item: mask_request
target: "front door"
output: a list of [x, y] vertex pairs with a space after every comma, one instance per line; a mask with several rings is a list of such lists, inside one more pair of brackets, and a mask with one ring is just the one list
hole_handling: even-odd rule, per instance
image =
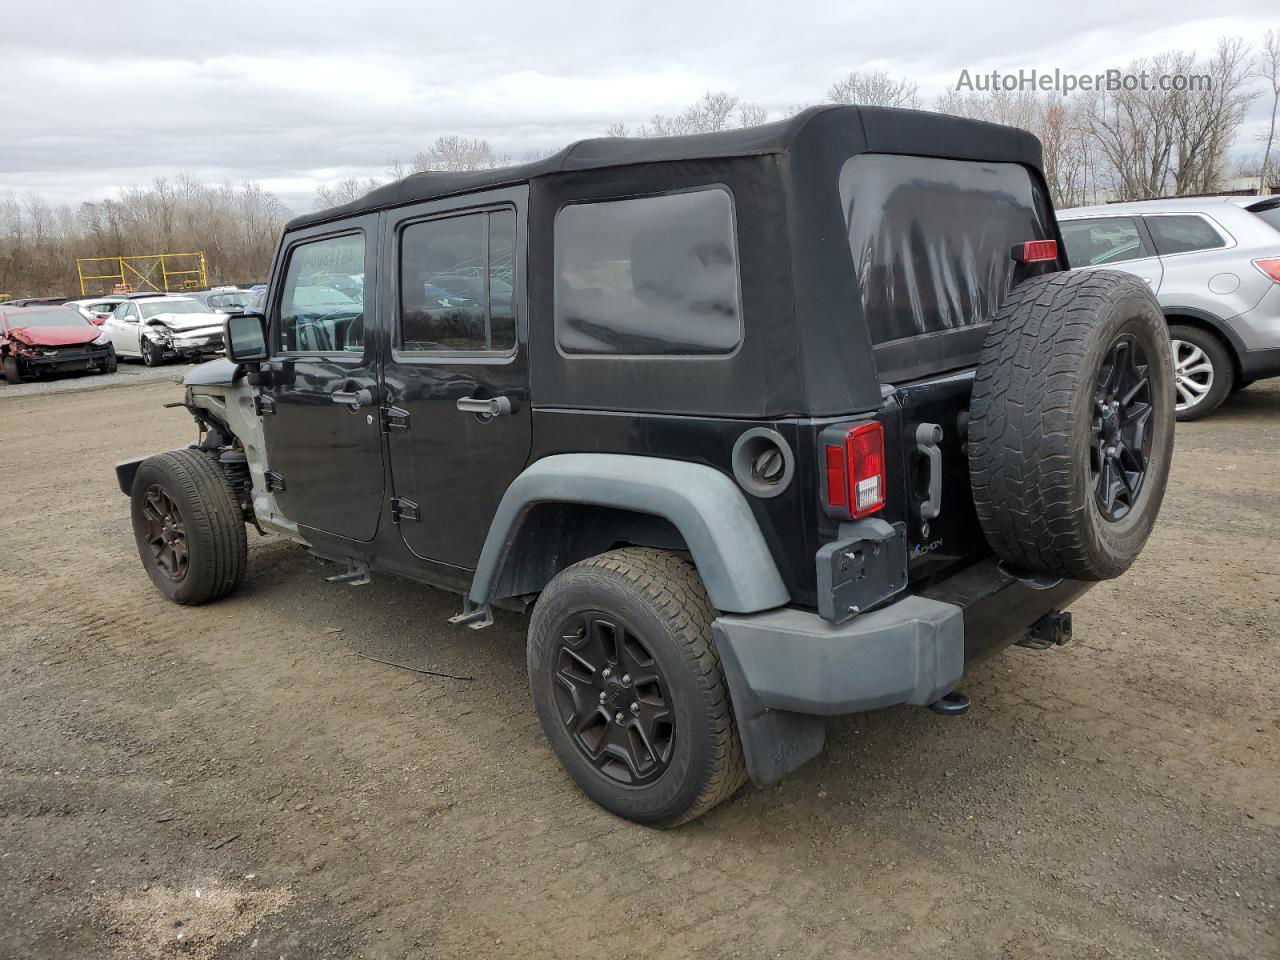
[[118, 354], [133, 356], [140, 355], [140, 313], [136, 303], [126, 301], [119, 304], [104, 325], [114, 348]]
[[526, 464], [531, 445], [524, 261], [527, 188], [519, 187], [405, 208], [388, 214], [383, 240], [385, 271], [379, 308], [392, 335], [384, 376], [388, 450], [402, 538], [415, 555], [462, 568], [475, 568], [491, 519], [504, 492]]
[[270, 475], [268, 479], [284, 514], [299, 525], [359, 542], [373, 539], [384, 500], [384, 470], [379, 413], [378, 344], [375, 327], [376, 257], [378, 216], [374, 214], [304, 231], [288, 238], [282, 261], [273, 279], [269, 315], [271, 358], [263, 367], [268, 383], [262, 387], [260, 401]]

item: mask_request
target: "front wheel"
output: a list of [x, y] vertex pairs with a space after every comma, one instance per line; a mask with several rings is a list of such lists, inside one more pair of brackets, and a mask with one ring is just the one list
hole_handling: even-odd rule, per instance
[[4, 358], [0, 368], [2, 371], [4, 380], [9, 384], [14, 385], [22, 383], [24, 379], [16, 358], [11, 356]]
[[243, 577], [247, 559], [247, 539], [242, 511], [224, 474], [214, 460], [197, 450], [183, 449], [151, 456], [140, 465], [133, 484], [131, 498], [132, 523], [138, 552], [151, 581], [166, 596], [178, 604], [197, 605], [218, 599], [233, 591]]
[[141, 342], [141, 357], [144, 364], [149, 367], [157, 366], [164, 362], [163, 347], [144, 338]]
[[710, 632], [715, 613], [695, 568], [667, 551], [628, 547], [584, 560], [562, 571], [543, 592], [534, 609], [528, 637], [528, 665], [532, 696], [542, 729], [565, 769], [587, 795], [612, 813], [642, 824], [671, 827], [693, 820], [730, 795], [745, 781], [745, 767], [726, 682]]

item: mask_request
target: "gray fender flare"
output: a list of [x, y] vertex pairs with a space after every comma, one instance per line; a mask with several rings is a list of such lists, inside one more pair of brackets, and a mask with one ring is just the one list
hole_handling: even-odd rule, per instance
[[528, 466], [511, 484], [500, 503], [483, 546], [468, 598], [477, 607], [489, 604], [504, 563], [529, 507], [542, 502], [565, 502], [622, 508], [665, 518], [677, 528], [688, 547], [713, 605], [722, 612], [749, 613], [780, 607], [791, 599], [743, 492], [731, 478], [713, 468], [701, 464], [632, 455], [581, 453], [551, 455]]

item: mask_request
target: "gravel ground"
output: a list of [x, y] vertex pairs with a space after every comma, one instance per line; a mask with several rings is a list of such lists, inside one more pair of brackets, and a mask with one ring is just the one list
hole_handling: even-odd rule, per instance
[[[501, 957], [1124, 958], [1280, 957], [1280, 673], [1275, 644], [1280, 592], [1280, 385], [1255, 385], [1206, 422], [1179, 425], [1173, 478], [1162, 519], [1144, 555], [1125, 578], [1100, 586], [1075, 605], [1077, 641], [1047, 653], [1013, 649], [973, 669], [964, 686], [975, 706], [958, 720], [903, 707], [833, 721], [826, 753], [771, 790], [745, 789], [696, 824], [667, 833], [616, 820], [581, 797], [540, 738], [524, 680], [523, 619], [507, 614], [483, 634], [446, 625], [455, 598], [385, 576], [359, 589], [324, 585], [329, 568], [288, 543], [252, 534], [249, 579], [233, 598], [192, 610], [164, 602], [141, 572], [111, 466], [117, 459], [186, 443], [194, 433], [186, 412], [161, 408], [178, 390], [163, 384], [0, 403], [5, 495], [0, 537], [0, 958], [469, 958]], [[359, 653], [476, 678], [466, 681], [421, 676], [358, 658]]]
[[115, 374], [102, 374], [95, 372], [81, 372], [60, 374], [11, 386], [0, 378], [0, 401], [28, 396], [61, 394], [159, 381], [172, 382], [180, 379], [195, 365], [191, 364], [168, 364], [156, 367], [145, 367], [141, 362], [121, 360]]

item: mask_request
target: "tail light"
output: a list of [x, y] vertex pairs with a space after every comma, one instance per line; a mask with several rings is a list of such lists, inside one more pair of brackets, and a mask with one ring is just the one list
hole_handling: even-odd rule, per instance
[[1280, 283], [1280, 258], [1271, 258], [1269, 259], [1259, 259], [1253, 261], [1254, 266], [1276, 283]]
[[825, 462], [824, 485], [825, 502], [829, 512], [857, 519], [878, 511], [885, 505], [887, 485], [886, 479], [883, 426], [873, 421], [851, 427], [828, 428], [822, 435]]
[[1013, 248], [1011, 256], [1015, 261], [1025, 264], [1053, 261], [1057, 260], [1057, 240], [1039, 240], [1026, 242]]

